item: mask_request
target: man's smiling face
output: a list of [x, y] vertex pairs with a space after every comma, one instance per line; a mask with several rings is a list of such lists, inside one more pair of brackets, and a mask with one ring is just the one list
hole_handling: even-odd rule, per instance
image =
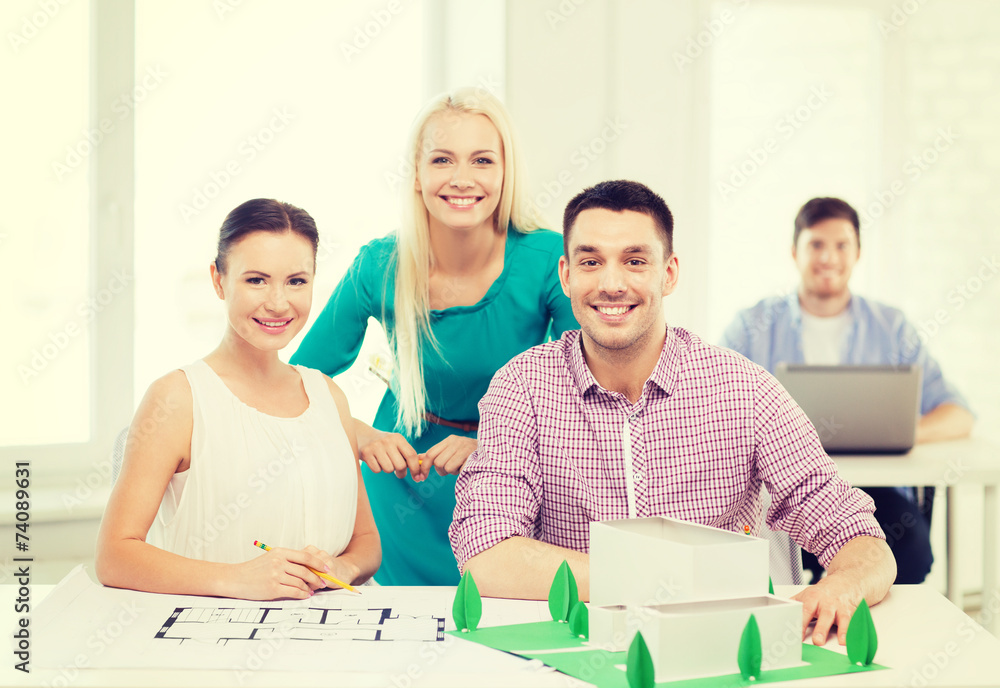
[[678, 275], [676, 255], [665, 256], [666, 248], [651, 216], [633, 211], [616, 212], [601, 207], [582, 211], [573, 223], [567, 255], [560, 258], [560, 278], [564, 291], [570, 298], [574, 314], [583, 329], [585, 350], [596, 352], [601, 349], [620, 354], [637, 354], [663, 334], [665, 327], [662, 298], [674, 290]]

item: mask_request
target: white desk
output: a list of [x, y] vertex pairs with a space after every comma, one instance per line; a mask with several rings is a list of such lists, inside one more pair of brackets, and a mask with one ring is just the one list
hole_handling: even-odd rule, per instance
[[[496, 652], [449, 636], [447, 643], [426, 643], [418, 650], [408, 650], [411, 656], [400, 656], [398, 647], [391, 648], [384, 664], [372, 667], [370, 672], [295, 672], [260, 670], [249, 673], [230, 670], [196, 670], [80, 669], [71, 674], [34, 666], [31, 675], [13, 671], [10, 653], [0, 668], [0, 685], [145, 686], [182, 686], [186, 688], [219, 688], [223, 686], [360, 686], [386, 688], [422, 688], [427, 686], [540, 687], [564, 687], [584, 684], [547, 669], [523, 671], [524, 660], [501, 653], [497, 657], [481, 654]], [[878, 662], [892, 669], [791, 682], [776, 685], [816, 687], [845, 686], [852, 688], [883, 686], [996, 686], [1000, 680], [1000, 642], [929, 586], [898, 586], [871, 612], [879, 634]], [[545, 603], [484, 599], [484, 626], [489, 618], [530, 621], [546, 618]], [[8, 585], [0, 587], [0, 627], [6, 635], [12, 629], [14, 588]], [[436, 595], [449, 610], [455, 588], [408, 588], [415, 595]], [[31, 594], [36, 604], [51, 590], [52, 586], [34, 586]], [[487, 658], [482, 671], [453, 670], [448, 667], [465, 667]], [[799, 587], [777, 586], [777, 594], [790, 597]], [[412, 667], [411, 675], [391, 671], [389, 667]], [[835, 640], [826, 647], [843, 652]]]
[[[917, 445], [906, 455], [833, 455], [839, 471], [852, 485], [878, 487], [887, 486], [934, 486], [946, 489], [947, 499], [946, 525], [947, 531], [947, 597], [961, 609], [962, 599], [957, 568], [955, 503], [955, 485], [981, 484], [984, 492], [983, 549], [983, 585], [982, 608], [1000, 607], [1000, 591], [998, 587], [997, 554], [1000, 543], [1000, 511], [998, 507], [998, 487], [1000, 483], [1000, 446], [979, 437], [960, 440]], [[993, 613], [983, 619], [994, 634], [1000, 636], [1000, 613]]]

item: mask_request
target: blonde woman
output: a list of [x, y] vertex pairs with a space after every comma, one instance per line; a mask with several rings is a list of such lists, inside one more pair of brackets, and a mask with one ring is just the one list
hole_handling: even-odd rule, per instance
[[524, 207], [525, 194], [509, 115], [497, 99], [481, 90], [463, 89], [433, 99], [416, 118], [409, 147], [413, 165], [404, 188], [404, 216], [400, 231], [365, 245], [291, 360], [335, 376], [349, 367], [358, 355], [369, 317], [378, 318], [387, 332], [395, 357], [392, 379], [371, 427], [355, 420], [363, 467], [362, 472], [382, 541], [383, 557], [377, 580], [388, 585], [454, 585], [459, 575], [446, 533], [453, 516], [455, 476], [476, 446], [479, 402], [496, 370], [520, 352], [578, 326], [558, 281], [557, 267], [562, 248], [561, 234], [539, 228]]

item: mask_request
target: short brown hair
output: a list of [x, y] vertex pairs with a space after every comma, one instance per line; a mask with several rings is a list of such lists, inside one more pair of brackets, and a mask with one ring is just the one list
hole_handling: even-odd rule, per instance
[[652, 218], [664, 244], [666, 258], [672, 254], [673, 217], [671, 212], [663, 199], [643, 184], [627, 180], [604, 181], [582, 191], [569, 202], [564, 212], [563, 223], [564, 253], [569, 258], [569, 240], [573, 224], [580, 213], [588, 209], [601, 208], [616, 212], [631, 211], [644, 214]]
[[810, 200], [802, 206], [796, 217], [793, 238], [793, 247], [797, 246], [797, 242], [802, 230], [807, 229], [827, 219], [845, 219], [851, 222], [856, 234], [858, 246], [860, 247], [860, 238], [859, 217], [857, 211], [847, 203], [839, 198], [829, 197], [818, 197]]

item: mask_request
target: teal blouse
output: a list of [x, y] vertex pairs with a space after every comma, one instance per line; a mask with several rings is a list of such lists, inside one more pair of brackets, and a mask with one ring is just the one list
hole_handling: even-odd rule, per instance
[[[578, 326], [558, 278], [558, 259], [562, 252], [562, 235], [547, 229], [524, 233], [508, 229], [503, 271], [477, 304], [430, 311], [431, 328], [440, 348], [427, 344], [421, 348], [428, 412], [449, 421], [478, 421], [478, 402], [485, 393], [494, 373], [518, 353]], [[383, 559], [376, 580], [384, 585], [455, 585], [460, 580], [447, 535], [455, 506], [454, 490], [455, 476], [439, 476], [432, 470], [427, 480], [418, 484], [409, 477], [398, 479], [391, 473], [373, 473], [363, 464], [362, 473], [382, 541]], [[349, 368], [358, 356], [370, 316], [380, 321], [390, 338], [395, 330], [394, 303], [397, 245], [394, 233], [365, 245], [290, 360], [333, 376]], [[450, 427], [430, 423], [419, 437], [406, 436], [416, 451], [421, 453], [451, 434], [476, 436]], [[404, 433], [396, 424], [397, 400], [391, 389], [386, 390], [373, 424], [376, 429]]]

